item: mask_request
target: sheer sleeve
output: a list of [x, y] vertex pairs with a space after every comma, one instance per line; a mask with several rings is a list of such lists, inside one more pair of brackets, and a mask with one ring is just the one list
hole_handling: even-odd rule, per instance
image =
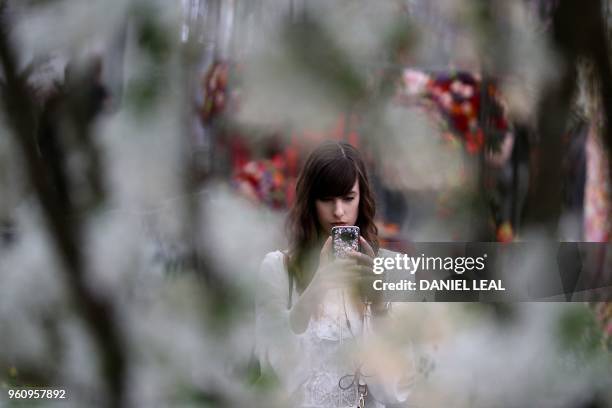
[[267, 254], [262, 263], [259, 271], [258, 286], [255, 298], [256, 354], [263, 370], [273, 370], [289, 391], [293, 391], [299, 382], [296, 376], [299, 360], [299, 337], [291, 330], [289, 322], [289, 283], [288, 274], [284, 264], [282, 252], [278, 251]]

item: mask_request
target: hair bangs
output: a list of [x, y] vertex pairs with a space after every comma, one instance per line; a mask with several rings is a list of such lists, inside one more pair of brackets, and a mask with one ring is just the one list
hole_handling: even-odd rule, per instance
[[332, 161], [322, 168], [316, 179], [317, 181], [313, 187], [313, 197], [317, 199], [344, 196], [350, 192], [358, 178], [357, 169], [354, 163], [349, 159], [342, 157]]

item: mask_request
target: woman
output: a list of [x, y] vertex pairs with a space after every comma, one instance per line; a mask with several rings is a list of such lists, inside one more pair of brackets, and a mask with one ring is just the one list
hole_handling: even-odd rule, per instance
[[[271, 370], [277, 375], [293, 406], [304, 407], [346, 407], [364, 404], [369, 407], [383, 407], [382, 401], [397, 402], [405, 398], [405, 393], [398, 392], [400, 381], [381, 380], [381, 376], [369, 373], [359, 348], [373, 321], [386, 313], [385, 304], [371, 290], [372, 262], [378, 251], [376, 227], [374, 223], [375, 205], [363, 159], [356, 149], [345, 143], [327, 142], [318, 147], [308, 158], [297, 182], [295, 203], [288, 217], [289, 250], [284, 252], [278, 251], [267, 254], [261, 266], [260, 279], [261, 286], [256, 299], [257, 351], [263, 371]], [[348, 259], [334, 260], [332, 255], [330, 229], [339, 225], [357, 225], [360, 229], [360, 252], [351, 253]]]

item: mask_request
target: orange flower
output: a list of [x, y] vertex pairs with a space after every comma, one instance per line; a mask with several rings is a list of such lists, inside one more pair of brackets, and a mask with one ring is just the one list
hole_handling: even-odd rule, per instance
[[507, 243], [512, 242], [514, 238], [513, 234], [513, 230], [511, 225], [510, 222], [506, 221], [499, 226], [497, 230], [497, 235], [496, 237], [498, 242]]

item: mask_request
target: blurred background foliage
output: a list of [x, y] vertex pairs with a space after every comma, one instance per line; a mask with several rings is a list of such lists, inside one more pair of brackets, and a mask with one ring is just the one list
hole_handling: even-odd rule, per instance
[[[8, 406], [22, 406], [20, 401], [8, 401], [6, 390], [12, 387], [54, 387], [68, 390], [67, 406], [285, 406], [274, 373], [262, 373], [253, 357], [253, 299], [260, 259], [268, 251], [283, 247], [282, 224], [300, 162], [317, 142], [327, 138], [348, 140], [366, 153], [377, 188], [382, 242], [399, 249], [411, 241], [608, 240], [611, 123], [610, 2], [569, 0], [459, 1], [390, 0], [386, 1], [222, 0], [142, 1], [0, 0], [0, 333], [0, 401]], [[607, 303], [582, 304], [398, 304], [398, 324], [386, 333], [398, 350], [412, 347], [427, 367], [411, 395], [410, 406], [537, 406], [604, 407], [612, 404], [610, 367], [611, 309]], [[572, 173], [583, 174], [578, 200], [572, 201]], [[582, 141], [578, 156], [571, 156], [573, 138]]]

